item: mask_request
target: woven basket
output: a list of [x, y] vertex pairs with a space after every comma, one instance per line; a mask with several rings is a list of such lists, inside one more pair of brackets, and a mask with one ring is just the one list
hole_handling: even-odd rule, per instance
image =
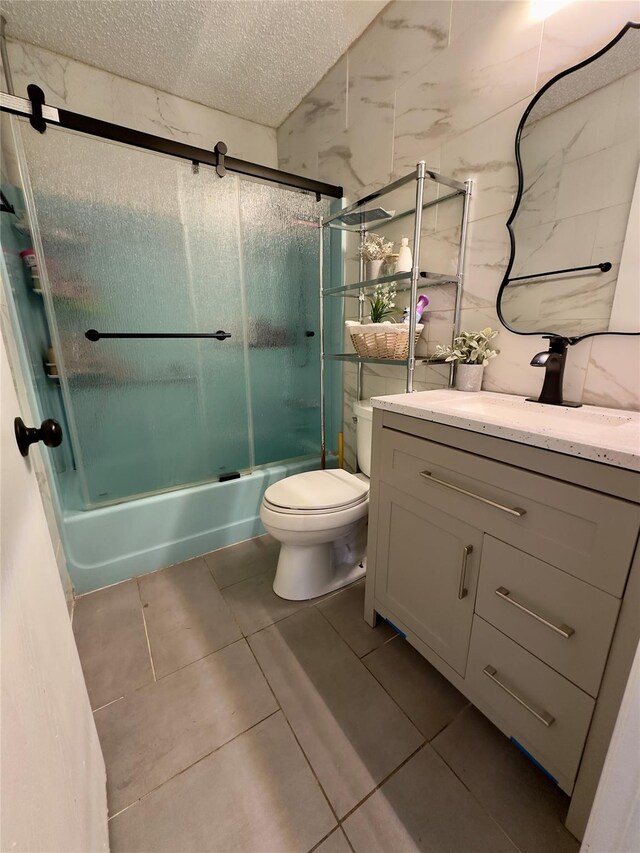
[[[346, 326], [356, 353], [361, 357], [402, 360], [407, 358], [409, 353], [409, 325], [384, 323], [363, 325], [358, 323], [347, 322]], [[416, 345], [424, 327], [423, 324], [417, 324], [415, 332], [415, 339]]]

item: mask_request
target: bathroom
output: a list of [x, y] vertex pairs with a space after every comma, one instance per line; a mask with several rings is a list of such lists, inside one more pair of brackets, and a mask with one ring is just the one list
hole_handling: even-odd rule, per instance
[[[2, 249], [2, 675], [1, 850], [228, 851], [631, 851], [639, 850], [638, 772], [640, 549], [640, 336], [638, 214], [640, 3], [636, 0], [93, 0], [2, 0], [1, 225]], [[446, 361], [455, 337], [487, 330], [482, 365]], [[373, 233], [393, 245], [374, 274], [362, 246]], [[393, 322], [365, 333], [375, 294]], [[481, 391], [458, 391], [466, 367], [480, 368]]]

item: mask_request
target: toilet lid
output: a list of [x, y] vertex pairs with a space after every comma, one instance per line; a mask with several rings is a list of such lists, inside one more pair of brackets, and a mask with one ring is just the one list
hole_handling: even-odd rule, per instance
[[348, 472], [341, 469], [305, 472], [284, 479], [268, 487], [265, 493], [265, 502], [281, 510], [316, 512], [349, 508], [366, 500], [369, 492], [369, 485]]

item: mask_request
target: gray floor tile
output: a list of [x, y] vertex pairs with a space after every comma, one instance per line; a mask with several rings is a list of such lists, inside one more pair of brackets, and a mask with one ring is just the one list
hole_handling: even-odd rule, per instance
[[406, 640], [399, 638], [391, 641], [382, 647], [363, 658], [363, 662], [426, 738], [430, 740], [455, 718], [468, 704], [468, 700], [411, 646]]
[[269, 571], [224, 589], [222, 593], [244, 635], [248, 636], [308, 606], [309, 601], [288, 601], [281, 598], [274, 593], [272, 588], [275, 571], [275, 566]]
[[279, 553], [280, 544], [268, 534], [261, 536], [206, 554], [205, 559], [219, 588], [222, 589], [231, 585], [269, 570], [275, 570]]
[[241, 641], [188, 666], [96, 712], [95, 719], [107, 769], [109, 810], [113, 814], [130, 804], [207, 754], [274, 712], [278, 707], [245, 641]]
[[305, 853], [330, 831], [335, 820], [294, 738], [281, 713], [277, 713], [159, 788], [139, 803], [114, 818], [110, 824], [111, 853], [135, 853], [140, 850], [158, 853], [288, 853]]
[[455, 772], [483, 806], [503, 828], [523, 853], [539, 853], [546, 850], [555, 853], [577, 853], [579, 844], [563, 825], [570, 799], [525, 757], [495, 726], [473, 707], [469, 707], [433, 741], [433, 746]]
[[357, 853], [428, 851], [435, 853], [517, 853], [517, 849], [497, 825], [481, 808], [473, 797], [428, 744], [393, 776], [345, 821], [344, 830]]
[[73, 620], [73, 629], [92, 707], [97, 708], [142, 686], [153, 681], [153, 677], [137, 584], [132, 580], [80, 597], [75, 604]]
[[351, 848], [341, 828], [338, 828], [326, 839], [319, 846], [315, 848], [314, 853], [352, 853]]
[[352, 808], [423, 742], [423, 738], [352, 652], [315, 608], [308, 608], [250, 637], [249, 642], [329, 799], [340, 817]]
[[241, 638], [241, 633], [225, 601], [217, 588], [206, 563], [201, 557], [139, 578], [140, 592], [156, 676], [160, 678]]
[[323, 614], [357, 655], [361, 657], [379, 647], [397, 634], [384, 622], [380, 621], [375, 628], [371, 628], [364, 620], [364, 579], [357, 583], [333, 595], [317, 605]]

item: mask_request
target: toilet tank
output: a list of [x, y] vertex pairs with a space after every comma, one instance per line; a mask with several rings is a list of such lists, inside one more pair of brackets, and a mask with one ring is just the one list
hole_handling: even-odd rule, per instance
[[357, 460], [359, 469], [368, 477], [370, 478], [372, 434], [372, 423], [373, 411], [370, 401], [355, 401], [353, 405], [353, 412], [356, 423], [356, 436]]

